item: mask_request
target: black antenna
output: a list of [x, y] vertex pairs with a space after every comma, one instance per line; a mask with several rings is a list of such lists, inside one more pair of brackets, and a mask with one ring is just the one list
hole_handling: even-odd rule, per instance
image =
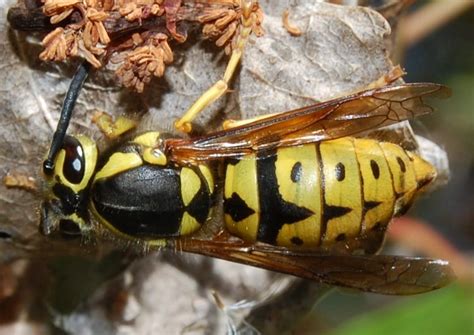
[[57, 153], [60, 149], [63, 143], [70, 121], [74, 107], [81, 89], [89, 73], [90, 65], [87, 61], [82, 61], [73, 77], [63, 102], [60, 116], [56, 130], [54, 134], [48, 155], [46, 159], [43, 163], [43, 170], [45, 174], [50, 175], [54, 169], [54, 160]]

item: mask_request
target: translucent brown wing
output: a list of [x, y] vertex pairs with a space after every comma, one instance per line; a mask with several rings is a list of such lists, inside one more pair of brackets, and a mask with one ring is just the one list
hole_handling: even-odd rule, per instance
[[336, 286], [347, 287], [369, 292], [392, 295], [406, 295], [422, 293], [442, 287], [454, 280], [455, 276], [448, 262], [423, 258], [416, 258], [396, 256], [372, 255], [355, 256], [351, 255], [334, 255], [311, 252], [296, 252], [276, 247], [261, 245], [243, 245], [242, 243], [225, 241], [220, 242], [203, 240], [190, 240], [179, 245], [179, 250], [195, 253], [262, 268]]
[[190, 139], [171, 139], [166, 141], [166, 149], [170, 159], [176, 162], [182, 162], [206, 160], [216, 158], [236, 156], [267, 148], [297, 145], [359, 134], [368, 130], [390, 125], [434, 111], [426, 101], [431, 98], [444, 98], [450, 95], [450, 89], [439, 84], [427, 83], [413, 83], [387, 87], [365, 91], [352, 95], [286, 112], [225, 131], [221, 131]]

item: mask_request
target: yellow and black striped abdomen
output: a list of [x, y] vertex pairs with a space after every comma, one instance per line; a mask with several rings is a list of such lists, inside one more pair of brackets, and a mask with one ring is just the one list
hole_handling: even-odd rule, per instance
[[281, 246], [311, 248], [330, 245], [340, 240], [360, 236], [373, 229], [383, 230], [393, 216], [407, 207], [411, 202], [420, 185], [434, 178], [434, 169], [416, 155], [407, 152], [397, 145], [365, 139], [346, 138], [262, 152], [235, 160], [226, 163], [226, 171], [224, 197], [225, 226], [231, 233], [248, 241], [258, 241]]

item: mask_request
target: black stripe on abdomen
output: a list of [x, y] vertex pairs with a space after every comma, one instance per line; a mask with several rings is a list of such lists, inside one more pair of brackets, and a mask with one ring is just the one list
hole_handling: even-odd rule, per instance
[[300, 207], [290, 202], [284, 200], [279, 192], [275, 165], [277, 158], [277, 150], [267, 150], [258, 153], [256, 158], [257, 160], [257, 176], [260, 210], [259, 224], [257, 235], [257, 240], [266, 243], [275, 245], [278, 234], [284, 224], [290, 224], [298, 222], [307, 218], [314, 214], [312, 211], [304, 207]]

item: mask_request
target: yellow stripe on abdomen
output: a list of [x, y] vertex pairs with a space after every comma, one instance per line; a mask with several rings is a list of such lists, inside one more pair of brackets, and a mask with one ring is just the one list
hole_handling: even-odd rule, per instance
[[323, 225], [324, 233], [322, 243], [328, 245], [334, 243], [335, 241], [359, 235], [361, 228], [363, 205], [360, 173], [353, 142], [354, 138], [340, 138], [340, 139], [322, 142], [320, 144], [320, 152], [322, 164], [323, 178], [324, 205], [323, 212]]
[[256, 241], [259, 222], [259, 215], [260, 211], [257, 179], [256, 156], [253, 154], [244, 157], [236, 161], [227, 163], [226, 167], [224, 193], [224, 219], [226, 227], [231, 234], [238, 236], [246, 241]]
[[397, 198], [395, 204], [394, 215], [396, 215], [408, 208], [417, 190], [417, 183], [415, 173], [411, 159], [408, 156], [403, 148], [395, 144], [384, 142], [380, 142], [380, 145], [383, 151], [391, 172], [393, 181], [393, 187]]
[[386, 226], [392, 217], [395, 198], [391, 173], [383, 151], [378, 141], [367, 139], [355, 139], [354, 144], [362, 178], [364, 206], [364, 214], [362, 227], [362, 231], [366, 231], [371, 229], [377, 224]]
[[308, 209], [314, 213], [309, 217], [298, 222], [283, 225], [277, 237], [277, 245], [292, 247], [298, 246], [305, 247], [314, 247], [320, 245], [321, 211], [321, 181], [319, 163], [315, 144], [310, 144], [301, 146], [281, 149], [277, 150], [277, 158], [275, 166], [279, 192], [284, 200], [298, 206]]

